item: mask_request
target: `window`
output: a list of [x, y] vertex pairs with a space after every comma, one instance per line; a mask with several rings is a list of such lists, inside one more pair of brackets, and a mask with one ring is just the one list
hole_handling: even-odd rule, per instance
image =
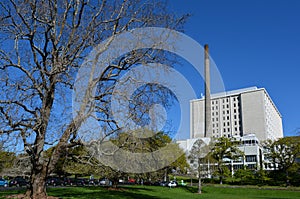
[[234, 115], [234, 119], [237, 119], [237, 117], [238, 116]]
[[227, 108], [229, 108], [229, 104], [227, 104]]
[[[241, 164], [237, 164], [239, 165], [233, 165], [234, 170], [244, 169], [244, 166]], [[233, 162], [242, 162], [237, 160], [235, 161]]]
[[229, 110], [227, 110], [227, 114], [229, 114]]
[[229, 120], [229, 116], [227, 116], [227, 120]]
[[246, 162], [256, 162], [257, 160], [257, 156], [255, 155], [246, 155]]
[[223, 130], [224, 134], [226, 131], [225, 127]]

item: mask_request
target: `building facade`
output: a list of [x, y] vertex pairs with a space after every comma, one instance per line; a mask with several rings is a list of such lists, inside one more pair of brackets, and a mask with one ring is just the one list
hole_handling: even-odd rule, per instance
[[[268, 140], [269, 139], [274, 140], [283, 137], [282, 120], [281, 115], [267, 92], [264, 88], [251, 87], [249, 88], [236, 90], [228, 92], [211, 95], [211, 123], [210, 129], [212, 137], [219, 137], [223, 136], [230, 137], [242, 137], [248, 134], [255, 134], [260, 141]], [[204, 98], [193, 100], [190, 101], [190, 138], [204, 138], [204, 126], [205, 122], [204, 117]]]
[[[208, 144], [211, 138], [217, 138], [222, 136], [233, 137], [240, 142], [239, 149], [244, 152], [244, 157], [240, 160], [228, 161], [224, 160], [227, 165], [231, 168], [232, 174], [237, 170], [242, 168], [257, 169], [269, 169], [264, 164], [264, 151], [260, 143], [266, 140], [276, 140], [283, 137], [282, 117], [266, 90], [263, 88], [251, 87], [249, 88], [241, 89], [228, 92], [211, 95], [211, 120], [209, 130], [212, 132], [207, 134], [212, 136], [210, 137], [204, 137], [205, 120], [204, 117], [204, 98], [192, 100], [190, 102], [190, 139], [177, 141], [180, 147], [188, 154], [196, 140], [201, 139]], [[207, 177], [211, 176], [212, 169], [207, 169]], [[211, 168], [215, 165], [208, 163], [206, 168]]]
[[[228, 159], [224, 160], [224, 164], [228, 166], [230, 169], [233, 175], [235, 171], [246, 168], [251, 169], [257, 170], [258, 169], [268, 169], [264, 163], [265, 163], [264, 158], [264, 151], [261, 145], [260, 146], [260, 142], [254, 134], [247, 134], [249, 135], [245, 135], [242, 137], [238, 137], [234, 138], [241, 144], [238, 147], [239, 151], [240, 150], [244, 153], [244, 157], [238, 160], [230, 160]], [[192, 139], [183, 140], [177, 141], [177, 142], [181, 148], [185, 150], [186, 154], [188, 155], [192, 148], [195, 142], [199, 139], [201, 139], [208, 145], [211, 139], [212, 138], [194, 138]], [[217, 166], [216, 164], [209, 163], [205, 163], [204, 167], [207, 167], [206, 177], [211, 177], [213, 173], [214, 168], [218, 167]], [[192, 165], [190, 162], [192, 168], [197, 168], [197, 163], [193, 161]]]

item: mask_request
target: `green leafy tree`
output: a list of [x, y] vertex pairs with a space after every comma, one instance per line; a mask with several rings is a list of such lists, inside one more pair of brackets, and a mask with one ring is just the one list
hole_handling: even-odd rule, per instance
[[267, 141], [264, 145], [266, 151], [266, 155], [265, 155], [268, 161], [272, 164], [275, 171], [274, 172], [274, 177], [284, 176], [286, 184], [288, 185], [289, 183], [289, 169], [296, 165], [296, 159], [299, 158], [300, 154], [300, 136], [295, 136], [291, 137], [287, 137], [281, 138], [276, 141]]
[[265, 170], [262, 169], [258, 170], [255, 174], [255, 180], [257, 181], [256, 184], [260, 185], [264, 185], [268, 183], [270, 183], [268, 182], [272, 179], [269, 176], [268, 172]]
[[0, 173], [4, 174], [5, 176], [5, 170], [13, 168], [16, 157], [15, 153], [11, 152], [9, 152], [5, 151], [1, 145], [0, 146]]
[[240, 179], [240, 184], [248, 184], [246, 183], [254, 179], [254, 175], [253, 170], [248, 169], [246, 168], [242, 168], [244, 169], [240, 169], [236, 171], [235, 170], [234, 176], [235, 178]]
[[[157, 171], [152, 172], [148, 172], [144, 174], [132, 174], [138, 178], [154, 179], [161, 178], [166, 178], [171, 171], [180, 172], [185, 172], [186, 168], [189, 166], [186, 160], [184, 153], [177, 144], [173, 142], [170, 136], [165, 133], [161, 132], [155, 133], [149, 130], [145, 130], [145, 134], [150, 135], [142, 138], [136, 136], [135, 132], [128, 133], [122, 133], [118, 135], [118, 137], [112, 140], [119, 148], [130, 151], [132, 153], [152, 153], [168, 145], [168, 149], [165, 154], [161, 155], [165, 157], [160, 157], [159, 161], [164, 161], [168, 162], [168, 158], [173, 156], [175, 154], [182, 154], [174, 161], [169, 164], [165, 164], [166, 166]], [[145, 164], [145, 170], [152, 170], [148, 168], [152, 166], [149, 162], [149, 165]], [[119, 177], [121, 173], [116, 172], [117, 176]], [[156, 162], [153, 158], [151, 161], [155, 161], [152, 164]], [[172, 155], [167, 153], [174, 153]], [[128, 162], [128, 166], [131, 164]]]
[[213, 141], [213, 146], [210, 153], [211, 157], [216, 160], [217, 164], [217, 172], [219, 176], [221, 185], [223, 182], [223, 178], [225, 177], [226, 171], [225, 173], [227, 166], [223, 163], [228, 160], [230, 161], [235, 160], [241, 157], [243, 157], [243, 153], [242, 151], [238, 149], [239, 143], [236, 139], [233, 138], [221, 137]]

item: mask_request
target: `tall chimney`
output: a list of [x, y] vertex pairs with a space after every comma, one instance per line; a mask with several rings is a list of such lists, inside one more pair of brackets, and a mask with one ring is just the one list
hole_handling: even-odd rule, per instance
[[211, 137], [212, 132], [211, 131], [211, 105], [210, 86], [210, 68], [209, 51], [208, 46], [206, 43], [204, 47], [205, 51], [205, 58], [204, 62], [205, 66], [205, 72], [204, 70], [205, 76], [205, 106], [204, 110], [205, 114], [205, 124], [204, 133], [204, 137]]

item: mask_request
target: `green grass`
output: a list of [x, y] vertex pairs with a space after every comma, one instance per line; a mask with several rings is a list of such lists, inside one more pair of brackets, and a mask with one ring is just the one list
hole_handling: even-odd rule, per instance
[[[137, 198], [148, 199], [193, 199], [197, 198], [202, 199], [293, 199], [300, 198], [300, 191], [284, 190], [265, 189], [253, 188], [235, 188], [223, 187], [207, 186], [203, 187], [203, 195], [196, 194], [197, 188], [195, 187], [189, 187], [173, 188], [149, 186], [126, 186], [117, 191], [99, 187], [76, 187], [56, 188], [52, 188], [48, 189], [48, 194], [50, 195], [59, 197], [65, 199], [99, 199], [103, 198], [108, 199], [133, 199]], [[10, 191], [8, 190], [0, 193], [0, 198], [5, 195], [16, 194], [16, 191]]]

